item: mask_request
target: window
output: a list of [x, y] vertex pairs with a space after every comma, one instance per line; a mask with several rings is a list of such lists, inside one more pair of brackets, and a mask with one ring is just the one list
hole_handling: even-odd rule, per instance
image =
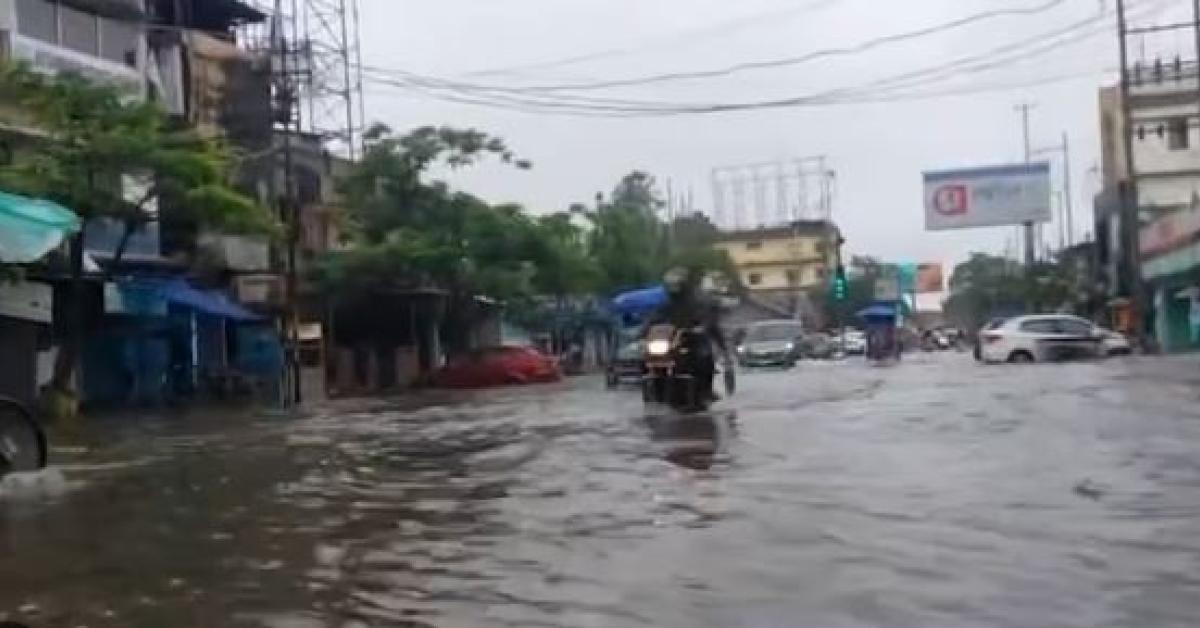
[[95, 56], [99, 54], [99, 39], [98, 20], [97, 16], [68, 7], [59, 5], [59, 16], [61, 24], [61, 45], [67, 48], [78, 52]]
[[17, 10], [18, 32], [23, 35], [51, 43], [58, 43], [58, 30], [57, 7], [47, 0], [17, 0]]
[[1189, 148], [1189, 134], [1188, 121], [1186, 117], [1179, 117], [1171, 119], [1168, 123], [1168, 149], [1174, 151], [1181, 150], [1185, 150]]
[[1020, 331], [1027, 333], [1044, 334], [1053, 334], [1058, 333], [1058, 327], [1054, 320], [1046, 319], [1036, 319], [1022, 322], [1020, 326]]
[[791, 286], [799, 285], [800, 281], [801, 275], [800, 271], [794, 269], [790, 269], [786, 271], [787, 282]]
[[100, 56], [110, 61], [123, 64], [133, 68], [137, 68], [137, 59], [139, 35], [139, 29], [133, 23], [107, 18], [100, 18]]
[[762, 249], [763, 245], [762, 241], [752, 241], [746, 243], [746, 250], [751, 251], [757, 251]]
[[1086, 321], [1072, 318], [1064, 318], [1055, 320], [1058, 333], [1074, 336], [1089, 337], [1093, 335], [1094, 330], [1094, 326]]
[[762, 275], [759, 273], [749, 273], [747, 277], [747, 283], [752, 286], [756, 286], [762, 284]]

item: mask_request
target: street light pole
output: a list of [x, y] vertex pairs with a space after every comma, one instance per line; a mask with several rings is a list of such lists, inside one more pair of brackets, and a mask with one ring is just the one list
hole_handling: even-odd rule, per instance
[[[1016, 106], [1022, 117], [1022, 121], [1024, 156], [1024, 162], [1028, 164], [1031, 160], [1032, 152], [1030, 141], [1029, 112], [1035, 106], [1031, 103], [1021, 103]], [[1031, 269], [1035, 261], [1035, 242], [1034, 225], [1032, 221], [1023, 222], [1025, 247], [1024, 259], [1026, 268]]]
[[1074, 242], [1073, 212], [1071, 166], [1069, 137], [1065, 130], [1062, 135], [1062, 144], [1058, 146], [1051, 146], [1033, 151], [1032, 155], [1040, 155], [1051, 152], [1061, 152], [1063, 160], [1063, 184], [1062, 211], [1057, 220], [1065, 223], [1066, 236], [1065, 241], [1060, 237], [1060, 248], [1073, 246]]
[[1071, 174], [1071, 164], [1069, 138], [1068, 133], [1064, 131], [1062, 135], [1063, 165], [1064, 169], [1063, 173], [1064, 181], [1064, 205], [1066, 216], [1066, 226], [1067, 234], [1066, 243], [1068, 247], [1074, 246], [1073, 205], [1073, 194]]

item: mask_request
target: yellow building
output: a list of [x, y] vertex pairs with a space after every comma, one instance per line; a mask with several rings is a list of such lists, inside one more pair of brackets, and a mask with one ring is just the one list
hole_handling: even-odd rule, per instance
[[784, 297], [827, 285], [836, 268], [840, 231], [834, 223], [826, 221], [800, 221], [790, 225], [724, 233], [716, 246], [727, 252], [736, 267], [743, 285], [753, 295], [765, 297]]

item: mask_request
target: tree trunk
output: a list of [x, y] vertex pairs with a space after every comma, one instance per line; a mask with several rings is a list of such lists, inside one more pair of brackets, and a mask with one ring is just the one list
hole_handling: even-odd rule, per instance
[[84, 241], [84, 231], [82, 228], [72, 239], [70, 247], [70, 278], [69, 289], [65, 305], [67, 323], [64, 336], [56, 354], [52, 378], [49, 384], [44, 401], [49, 415], [55, 419], [69, 419], [78, 415], [78, 395], [75, 384], [75, 377], [82, 348], [82, 341], [84, 334], [84, 304], [85, 288], [83, 279]]

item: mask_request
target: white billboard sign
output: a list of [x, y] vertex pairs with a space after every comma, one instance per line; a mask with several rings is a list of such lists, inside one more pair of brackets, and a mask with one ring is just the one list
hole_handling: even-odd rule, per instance
[[1029, 222], [1048, 222], [1051, 218], [1050, 165], [1046, 162], [931, 172], [924, 173], [924, 199], [927, 230], [944, 230], [979, 227], [1018, 225]]

